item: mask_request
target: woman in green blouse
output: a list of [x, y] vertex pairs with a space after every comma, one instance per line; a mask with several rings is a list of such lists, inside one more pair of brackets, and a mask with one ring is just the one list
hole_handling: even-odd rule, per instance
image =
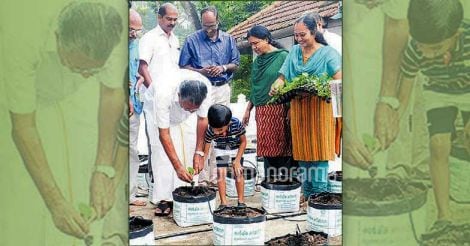
[[[291, 138], [289, 124], [287, 116], [287, 108], [285, 104], [275, 105], [266, 105], [270, 99], [269, 92], [272, 85], [279, 75], [279, 71], [289, 51], [282, 48], [277, 42], [273, 40], [271, 34], [267, 28], [263, 26], [258, 25], [251, 28], [247, 34], [248, 40], [254, 52], [258, 55], [252, 64], [251, 81], [251, 92], [247, 108], [242, 122], [247, 125], [250, 117], [250, 113], [253, 107], [256, 107], [256, 113], [255, 118], [257, 126], [257, 156], [264, 156], [265, 176], [283, 174], [285, 175], [290, 173], [290, 168], [292, 165], [292, 155]], [[278, 169], [285, 166], [284, 170]]]

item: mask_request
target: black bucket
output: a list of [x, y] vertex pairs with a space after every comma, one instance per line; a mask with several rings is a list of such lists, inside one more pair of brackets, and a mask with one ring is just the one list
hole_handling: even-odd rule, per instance
[[[307, 222], [307, 227], [309, 231], [318, 231], [326, 233], [334, 237], [342, 234], [342, 195], [340, 194], [323, 192], [321, 193], [313, 194], [309, 197], [308, 201]], [[329, 204], [329, 200], [334, 200], [339, 201], [339, 204]], [[320, 201], [314, 201], [314, 199], [320, 199]]]
[[[266, 212], [262, 210], [248, 207], [246, 208], [241, 208], [227, 207], [223, 209], [215, 211], [213, 215], [213, 234], [214, 236], [213, 241], [214, 245], [260, 245], [264, 244], [265, 236]], [[248, 217], [242, 212], [250, 210], [260, 214], [253, 217]], [[227, 216], [220, 215], [220, 212], [231, 212], [235, 212], [234, 216], [225, 215]], [[241, 212], [239, 216], [237, 216], [237, 211]]]
[[178, 194], [181, 190], [190, 192], [189, 191], [193, 189], [191, 186], [181, 186], [183, 187], [179, 187], [172, 192], [173, 198], [173, 200], [177, 202], [188, 203], [197, 203], [206, 202], [212, 200], [216, 197], [216, 190], [212, 188], [209, 188], [205, 186], [195, 186], [194, 188], [197, 193], [197, 189], [207, 189], [209, 192], [209, 194], [194, 195], [188, 196], [183, 196], [179, 194]]
[[[129, 218], [129, 240], [137, 239], [138, 238], [142, 238], [151, 233], [153, 234], [153, 224], [152, 220], [143, 219], [142, 217], [137, 217], [133, 216]], [[139, 227], [137, 228], [139, 229], [131, 230], [133, 229], [131, 228], [135, 226]]]
[[[280, 177], [272, 177], [266, 178], [261, 182], [261, 186], [267, 189], [272, 190], [279, 190], [281, 191], [294, 190], [298, 188], [302, 185], [298, 178], [290, 178], [286, 176], [282, 176]], [[267, 183], [269, 182], [275, 182], [273, 183]]]

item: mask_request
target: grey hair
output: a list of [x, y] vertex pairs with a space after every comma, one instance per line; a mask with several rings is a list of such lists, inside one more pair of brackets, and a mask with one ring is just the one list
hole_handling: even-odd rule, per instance
[[120, 42], [120, 36], [123, 31], [123, 26], [122, 19], [118, 12], [112, 7], [101, 3], [89, 2], [72, 2], [62, 10], [58, 18], [58, 28], [57, 32], [58, 40], [65, 49], [76, 51], [81, 51], [93, 59], [106, 60], [114, 48]]
[[188, 101], [194, 104], [195, 105], [200, 106], [207, 95], [207, 91], [208, 91], [207, 87], [202, 81], [196, 80], [185, 80], [180, 84], [179, 89], [179, 95], [181, 100], [184, 101]]

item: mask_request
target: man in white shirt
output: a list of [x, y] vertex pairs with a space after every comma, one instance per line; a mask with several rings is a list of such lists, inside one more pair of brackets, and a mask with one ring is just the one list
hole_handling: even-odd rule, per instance
[[[179, 51], [179, 42], [177, 37], [172, 31], [176, 24], [178, 16], [178, 11], [174, 5], [170, 3], [166, 3], [161, 5], [158, 11], [158, 25], [143, 36], [139, 42], [139, 72], [144, 78], [144, 83], [145, 87], [142, 87], [141, 93], [143, 96], [143, 110], [146, 123], [146, 130], [149, 143], [149, 162], [152, 167], [152, 173], [155, 174], [155, 165], [151, 164], [157, 160], [152, 154], [156, 147], [158, 140], [157, 128], [152, 127], [155, 123], [154, 115], [155, 115], [154, 106], [154, 98], [153, 81], [159, 84], [167, 83], [167, 81], [155, 79], [161, 74], [166, 72], [177, 71], [178, 67]], [[153, 191], [149, 191], [154, 194], [158, 191], [155, 185]]]
[[[155, 181], [154, 186], [158, 188], [152, 198], [153, 204], [159, 202], [155, 215], [167, 215], [171, 210], [167, 210], [168, 205], [162, 210], [160, 204], [165, 204], [173, 200], [172, 195], [172, 190], [185, 184], [181, 181], [188, 182], [192, 182], [192, 176], [187, 172], [186, 167], [191, 166], [197, 170], [203, 169], [203, 157], [193, 154], [202, 152], [203, 148], [203, 139], [205, 131], [207, 128], [207, 113], [208, 109], [212, 103], [211, 90], [211, 85], [208, 79], [196, 72], [183, 69], [176, 73], [167, 73], [157, 78], [162, 81], [155, 93], [154, 107], [155, 109], [155, 121], [154, 128], [158, 129], [158, 133], [159, 140], [155, 146], [153, 155], [158, 162], [153, 165]], [[196, 136], [191, 135], [182, 123], [193, 113], [197, 113], [197, 117]], [[187, 147], [189, 146], [196, 146], [195, 150]], [[196, 141], [195, 145], [190, 143]]]
[[333, 47], [338, 53], [342, 54], [342, 38], [340, 35], [330, 32], [325, 28], [324, 29], [325, 23], [322, 17], [316, 12], [313, 13], [315, 19], [317, 23], [317, 30], [322, 34], [324, 38], [327, 42], [329, 46]]

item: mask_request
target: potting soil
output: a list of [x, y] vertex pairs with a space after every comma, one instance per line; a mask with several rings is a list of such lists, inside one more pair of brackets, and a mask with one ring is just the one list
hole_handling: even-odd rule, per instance
[[179, 195], [185, 197], [197, 197], [202, 196], [200, 197], [208, 196], [216, 192], [208, 187], [204, 186], [197, 186], [193, 187], [189, 186], [181, 186], [183, 187], [179, 187], [174, 191]]
[[215, 214], [222, 217], [233, 218], [238, 218], [255, 217], [260, 216], [263, 214], [262, 213], [253, 209], [248, 207], [246, 208], [231, 207], [227, 207], [221, 210], [213, 212]]
[[344, 199], [350, 202], [355, 201], [362, 201], [366, 202], [375, 201], [396, 201], [405, 198], [414, 196], [424, 190], [420, 187], [412, 184], [412, 183], [397, 179], [391, 178], [377, 178], [375, 179], [347, 179], [343, 181], [345, 183], [344, 188]]
[[316, 232], [307, 232], [299, 235], [293, 235], [289, 234], [285, 236], [281, 237], [275, 238], [265, 243], [265, 245], [272, 246], [292, 246], [315, 245], [326, 245], [327, 243], [327, 235], [322, 233], [321, 234]]
[[324, 194], [320, 196], [312, 197], [312, 201], [317, 204], [330, 205], [340, 205], [342, 204], [342, 200], [341, 195], [332, 193], [322, 193]]
[[470, 224], [465, 224], [463, 225], [452, 225], [448, 232], [444, 232], [442, 233], [433, 238], [426, 240], [424, 240], [421, 244], [422, 246], [441, 245], [456, 245], [454, 246], [461, 245], [467, 245], [470, 240]]

